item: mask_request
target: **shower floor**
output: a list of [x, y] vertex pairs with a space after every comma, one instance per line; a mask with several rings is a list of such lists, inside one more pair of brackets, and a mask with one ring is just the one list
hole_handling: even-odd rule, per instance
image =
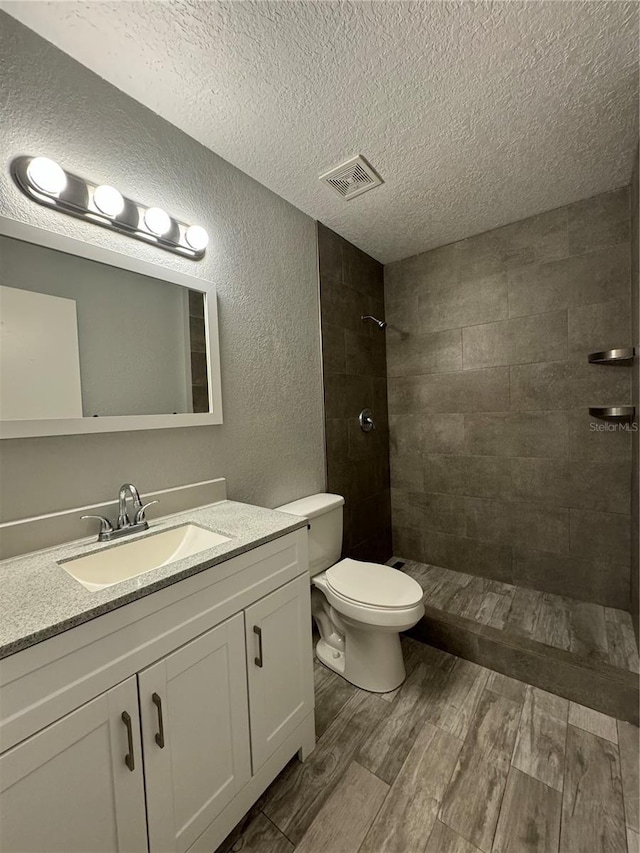
[[415, 637], [449, 652], [469, 659], [602, 711], [637, 718], [639, 660], [631, 618], [627, 612], [409, 560], [400, 556], [390, 559], [389, 566], [401, 560], [405, 563], [402, 569], [420, 583], [425, 593], [425, 616], [411, 633]]

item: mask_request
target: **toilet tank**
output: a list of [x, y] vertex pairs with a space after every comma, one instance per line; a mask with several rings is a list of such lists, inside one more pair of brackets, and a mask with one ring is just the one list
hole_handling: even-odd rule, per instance
[[275, 508], [279, 511], [302, 517], [306, 517], [309, 521], [309, 569], [312, 576], [321, 572], [338, 562], [341, 556], [342, 548], [343, 524], [343, 512], [344, 498], [338, 495], [323, 493], [304, 498]]

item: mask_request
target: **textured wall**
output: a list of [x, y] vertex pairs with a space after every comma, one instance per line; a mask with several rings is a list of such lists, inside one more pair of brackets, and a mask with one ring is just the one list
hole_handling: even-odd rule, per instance
[[[328, 490], [345, 496], [343, 554], [358, 559], [385, 562], [391, 555], [391, 524], [389, 482], [389, 440], [386, 384], [385, 333], [369, 321], [362, 322], [361, 315], [372, 314], [380, 319], [384, 318], [383, 266], [319, 223], [318, 231], [326, 427], [326, 443]], [[359, 427], [358, 416], [362, 408], [372, 408], [376, 429], [365, 434]]]
[[[109, 499], [122, 481], [132, 480], [145, 492], [215, 476], [228, 477], [229, 497], [271, 506], [324, 489], [324, 465], [315, 224], [312, 220], [4, 14], [0, 12], [0, 99], [2, 110], [0, 213], [214, 281], [218, 291], [220, 322], [224, 424], [220, 426], [128, 433], [2, 441], [1, 503], [4, 520]], [[14, 156], [27, 153], [48, 155], [79, 174], [117, 186], [126, 195], [160, 205], [179, 218], [202, 224], [212, 236], [205, 260], [195, 263], [41, 207], [27, 200], [10, 181], [7, 166]]]
[[[632, 398], [636, 408], [636, 422], [640, 424], [640, 172], [639, 165], [640, 151], [636, 151], [630, 190], [631, 211], [631, 262], [632, 340], [636, 349], [633, 368]], [[632, 437], [632, 484], [631, 507], [631, 610], [637, 639], [639, 635], [640, 606], [640, 433], [636, 432]]]
[[631, 433], [592, 431], [588, 405], [629, 404], [631, 392], [631, 368], [587, 364], [588, 352], [630, 343], [629, 192], [624, 189], [561, 208], [385, 267], [393, 525], [395, 553], [429, 563], [627, 609], [630, 595], [629, 537]]

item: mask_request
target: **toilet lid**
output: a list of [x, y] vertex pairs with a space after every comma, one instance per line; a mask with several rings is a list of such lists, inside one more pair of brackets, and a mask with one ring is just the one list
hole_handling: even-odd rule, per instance
[[423, 597], [423, 590], [415, 580], [402, 572], [381, 564], [357, 561], [347, 558], [326, 570], [326, 578], [329, 586], [338, 594], [359, 603], [382, 608], [404, 608], [413, 606], [421, 602]]

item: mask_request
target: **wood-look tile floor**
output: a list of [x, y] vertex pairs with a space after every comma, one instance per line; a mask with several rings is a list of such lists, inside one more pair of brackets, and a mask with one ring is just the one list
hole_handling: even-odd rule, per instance
[[631, 617], [628, 612], [471, 575], [464, 573], [394, 557], [388, 564], [403, 560], [405, 571], [419, 582], [425, 592], [425, 602], [437, 609], [473, 620], [512, 635], [523, 637], [570, 652], [578, 657], [602, 662], [615, 667], [639, 673], [638, 654]]
[[400, 689], [383, 696], [362, 692], [316, 661], [315, 670], [317, 748], [303, 765], [294, 758], [218, 851], [252, 853], [418, 853], [638, 853], [640, 825], [638, 802], [638, 729], [625, 723], [404, 637], [403, 644], [408, 677]]

